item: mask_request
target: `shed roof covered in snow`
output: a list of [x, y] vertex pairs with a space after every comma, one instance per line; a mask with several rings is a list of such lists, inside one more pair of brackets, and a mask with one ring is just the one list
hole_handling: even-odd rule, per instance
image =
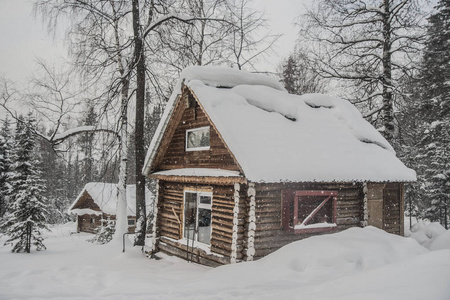
[[[69, 208], [68, 212], [80, 215], [85, 214], [95, 214], [99, 215], [103, 213], [115, 216], [118, 197], [117, 188], [117, 184], [112, 183], [92, 182], [91, 183], [87, 183], [76, 199], [73, 202]], [[127, 215], [135, 215], [136, 201], [136, 190], [135, 185], [127, 185]], [[95, 204], [101, 211], [96, 210], [91, 207], [84, 207], [83, 202], [90, 196]], [[146, 187], [146, 195], [147, 211], [149, 206], [153, 197], [151, 192]]]
[[360, 113], [350, 102], [338, 98], [320, 94], [293, 95], [286, 92], [280, 83], [268, 76], [220, 67], [191, 67], [184, 70], [167, 105], [161, 121], [149, 148], [144, 168], [146, 174], [151, 173], [152, 162], [163, 137], [175, 106], [184, 85], [189, 88], [215, 127], [241, 167], [245, 177], [251, 182], [309, 182], [313, 181], [330, 182], [346, 182], [363, 181], [382, 182], [391, 181], [402, 182], [415, 180], [415, 172], [404, 165], [396, 156], [392, 147], [373, 126], [363, 119]]

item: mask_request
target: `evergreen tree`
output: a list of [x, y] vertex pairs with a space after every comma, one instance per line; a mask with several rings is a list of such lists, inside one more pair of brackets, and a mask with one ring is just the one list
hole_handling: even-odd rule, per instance
[[115, 231], [115, 221], [110, 219], [109, 216], [107, 220], [103, 219], [101, 221], [101, 226], [100, 226], [96, 229], [96, 233], [94, 237], [88, 241], [92, 242], [96, 242], [100, 244], [104, 244], [109, 243], [112, 239], [114, 235]]
[[[96, 180], [95, 168], [93, 167], [94, 163], [93, 153], [94, 151], [94, 133], [83, 133], [79, 139], [81, 150], [84, 155], [82, 160], [83, 176], [82, 180], [83, 184], [91, 182]], [[82, 126], [93, 126], [97, 125], [97, 115], [94, 109], [94, 105], [89, 105], [82, 121]]]
[[12, 139], [9, 126], [10, 128], [9, 120], [6, 118], [3, 124], [3, 126], [0, 132], [0, 219], [5, 214], [8, 204], [7, 197], [7, 193], [9, 186], [7, 179], [8, 173], [10, 169], [11, 163], [10, 156], [12, 148], [11, 139]]
[[286, 62], [283, 66], [283, 73], [282, 73], [284, 86], [288, 92], [292, 94], [296, 94], [297, 93], [296, 80], [296, 74], [298, 71], [298, 67], [293, 57], [293, 55], [289, 55], [289, 56]]
[[423, 69], [421, 75], [419, 96], [421, 101], [418, 105], [421, 124], [418, 128], [423, 136], [420, 142], [419, 152], [416, 156], [418, 176], [421, 188], [420, 193], [420, 201], [426, 208], [422, 215], [432, 221], [439, 221], [448, 229], [450, 197], [450, 0], [440, 0], [436, 6], [437, 12], [430, 16], [427, 41], [423, 58]]
[[34, 157], [33, 152], [35, 145], [34, 124], [34, 120], [29, 114], [26, 119], [20, 118], [16, 127], [16, 131], [14, 143], [15, 150], [12, 154], [13, 162], [8, 180], [11, 186], [9, 193], [9, 209], [1, 225], [2, 229], [9, 237], [5, 243], [15, 242], [12, 252], [19, 252], [23, 251], [29, 253], [33, 244], [38, 250], [46, 249], [43, 243], [42, 230], [49, 230], [45, 224], [47, 212], [46, 198], [43, 196], [45, 188], [40, 177], [40, 172], [38, 168], [38, 162]]
[[299, 52], [290, 55], [282, 66], [282, 82], [284, 86], [289, 93], [294, 94], [301, 95], [307, 93], [319, 93], [324, 91], [325, 87], [323, 79], [319, 75], [315, 70], [315, 68], [311, 65], [312, 63], [307, 61], [307, 57], [301, 52]]
[[[64, 162], [49, 142], [43, 139], [38, 139], [36, 142], [35, 150], [39, 163], [39, 169], [42, 173], [41, 179], [46, 183], [46, 189], [44, 195], [48, 202], [49, 206], [48, 223], [53, 224], [63, 223], [68, 220], [68, 216], [65, 212], [70, 204], [70, 199], [67, 198], [67, 190], [70, 185], [66, 180], [67, 175], [65, 171], [66, 167]], [[46, 136], [51, 136], [53, 132], [48, 132]], [[43, 128], [40, 132], [45, 132]]]

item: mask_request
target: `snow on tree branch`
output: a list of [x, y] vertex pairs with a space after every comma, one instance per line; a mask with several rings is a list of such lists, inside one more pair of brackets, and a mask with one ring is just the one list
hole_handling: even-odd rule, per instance
[[98, 128], [95, 126], [81, 126], [79, 127], [73, 128], [64, 132], [57, 134], [56, 134], [52, 137], [46, 138], [47, 140], [53, 144], [58, 144], [70, 137], [73, 136], [84, 133], [106, 132], [111, 133], [117, 135], [117, 132], [113, 130], [104, 128]]

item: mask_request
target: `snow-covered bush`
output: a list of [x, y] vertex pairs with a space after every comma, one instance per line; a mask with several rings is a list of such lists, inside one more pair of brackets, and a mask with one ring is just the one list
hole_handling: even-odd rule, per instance
[[450, 249], [450, 230], [446, 230], [439, 222], [433, 222], [427, 225], [424, 221], [420, 221], [412, 226], [409, 232], [405, 232], [405, 235], [414, 239], [420, 244], [426, 248], [433, 250], [446, 249]]
[[102, 225], [97, 228], [95, 236], [91, 239], [89, 241], [91, 242], [95, 242], [100, 244], [104, 244], [109, 243], [112, 239], [115, 232], [115, 221], [110, 219], [109, 216], [107, 220], [102, 220], [101, 223]]

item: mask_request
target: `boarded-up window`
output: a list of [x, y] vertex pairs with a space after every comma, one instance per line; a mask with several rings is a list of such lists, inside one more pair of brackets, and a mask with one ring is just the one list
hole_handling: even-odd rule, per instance
[[316, 232], [330, 230], [336, 228], [336, 213], [337, 191], [310, 191], [312, 190], [303, 191], [285, 190], [283, 193], [283, 218], [282, 222], [284, 230], [292, 231], [297, 233], [312, 232]]

